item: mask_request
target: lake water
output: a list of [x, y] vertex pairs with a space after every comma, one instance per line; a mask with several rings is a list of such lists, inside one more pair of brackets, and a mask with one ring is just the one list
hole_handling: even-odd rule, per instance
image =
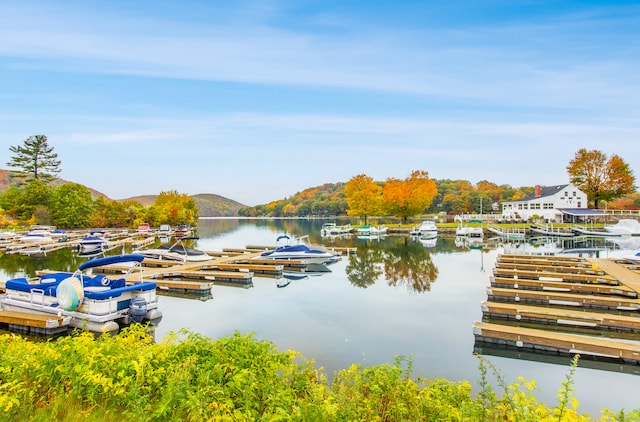
[[[498, 244], [486, 246], [481, 250], [456, 245], [455, 239], [440, 236], [435, 247], [400, 235], [391, 235], [382, 240], [365, 240], [352, 236], [347, 239], [323, 239], [320, 235], [322, 220], [200, 219], [197, 232], [199, 249], [220, 251], [224, 248], [243, 248], [249, 245], [273, 246], [278, 235], [287, 234], [295, 236], [308, 235], [315, 244], [356, 247], [359, 252], [330, 266], [331, 271], [292, 281], [284, 288], [278, 286], [283, 280], [254, 276], [252, 288], [243, 288], [215, 285], [209, 297], [162, 295], [160, 302], [163, 318], [156, 329], [157, 341], [171, 331], [186, 328], [212, 338], [231, 335], [235, 331], [255, 334], [256, 338], [272, 341], [280, 350], [294, 349], [311, 359], [329, 375], [354, 363], [366, 366], [393, 362], [394, 356], [401, 355], [413, 358], [414, 377], [436, 378], [443, 377], [454, 381], [467, 380], [477, 388], [479, 361], [474, 355], [473, 323], [482, 319], [481, 302], [486, 300], [490, 274], [498, 254], [517, 250], [526, 253], [528, 248], [540, 253], [547, 252], [546, 248], [579, 247], [576, 251], [584, 253], [594, 248], [605, 249], [599, 256], [617, 253], [601, 239], [578, 245], [538, 244]], [[576, 370], [574, 395], [580, 403], [578, 410], [596, 416], [604, 406], [614, 410], [639, 408], [640, 366], [610, 365], [600, 369], [586, 367], [586, 362]], [[537, 381], [539, 399], [552, 406], [556, 404], [556, 394], [568, 373], [569, 357], [555, 359], [538, 356], [496, 356], [494, 351], [483, 349], [485, 356], [499, 371], [507, 383], [513, 383], [520, 376]], [[0, 266], [5, 278], [20, 274], [32, 274], [39, 268], [74, 269], [82, 261], [65, 250], [52, 253], [45, 259], [12, 255], [0, 256]]]

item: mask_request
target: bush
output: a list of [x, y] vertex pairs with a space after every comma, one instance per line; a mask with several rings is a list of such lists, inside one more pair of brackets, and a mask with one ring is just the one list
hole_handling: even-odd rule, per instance
[[[480, 366], [482, 391], [473, 399], [469, 382], [453, 383], [444, 379], [411, 379], [412, 361], [403, 357], [396, 357], [393, 364], [365, 367], [353, 365], [336, 373], [332, 382], [310, 361], [294, 351], [279, 352], [272, 343], [237, 333], [227, 338], [213, 340], [186, 330], [170, 334], [161, 343], [155, 343], [143, 325], [133, 325], [116, 336], [96, 336], [82, 331], [56, 340], [37, 343], [12, 334], [0, 335], [0, 413], [2, 420], [47, 420], [84, 421], [136, 420], [305, 421], [467, 421], [517, 420], [522, 421], [587, 421], [590, 417], [576, 413], [577, 403], [572, 396], [573, 368], [559, 392], [560, 404], [552, 410], [537, 402], [532, 393], [536, 383], [523, 380], [509, 386], [500, 379], [503, 394], [500, 398], [486, 380], [489, 365], [481, 357]], [[640, 411], [615, 414], [605, 409], [601, 420], [619, 421], [640, 420]]]

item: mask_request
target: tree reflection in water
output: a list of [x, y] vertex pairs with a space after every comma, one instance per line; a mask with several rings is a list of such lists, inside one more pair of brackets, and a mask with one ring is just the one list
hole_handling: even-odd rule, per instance
[[363, 245], [358, 247], [355, 255], [350, 256], [349, 263], [346, 268], [346, 274], [349, 281], [355, 286], [365, 288], [373, 285], [376, 281], [383, 273], [383, 267], [380, 265], [383, 259], [384, 248], [379, 244], [375, 244], [367, 242]]
[[365, 288], [373, 285], [380, 276], [384, 275], [389, 286], [397, 287], [404, 284], [409, 290], [420, 293], [429, 291], [431, 285], [436, 279], [438, 275], [438, 270], [432, 260], [429, 252], [420, 244], [406, 239], [402, 242], [390, 247], [368, 242], [364, 246], [359, 246], [355, 255], [351, 256], [346, 271], [348, 279], [354, 286]]

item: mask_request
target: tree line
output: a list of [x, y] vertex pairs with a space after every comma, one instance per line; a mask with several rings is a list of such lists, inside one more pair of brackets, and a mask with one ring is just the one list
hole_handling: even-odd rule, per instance
[[0, 226], [31, 225], [35, 224], [50, 225], [72, 229], [78, 228], [101, 227], [107, 228], [118, 227], [135, 227], [144, 222], [157, 226], [161, 224], [197, 224], [198, 208], [192, 197], [175, 191], [161, 192], [152, 205], [146, 207], [137, 201], [117, 201], [100, 196], [94, 199], [89, 189], [81, 184], [67, 183], [57, 186], [51, 185], [60, 171], [61, 162], [45, 135], [36, 135], [28, 138], [21, 145], [9, 147], [14, 154], [7, 165], [15, 169], [9, 174], [19, 181], [0, 194]]
[[[321, 217], [347, 215], [364, 217], [365, 222], [371, 216], [395, 216], [405, 221], [412, 216], [443, 213], [447, 214], [486, 213], [499, 211], [501, 202], [521, 199], [535, 191], [533, 186], [513, 187], [483, 180], [474, 185], [467, 180], [431, 179], [426, 170], [414, 170], [406, 179], [390, 178], [383, 182], [374, 180], [365, 174], [356, 175], [347, 182], [329, 183], [302, 191], [288, 198], [253, 207], [242, 208], [237, 212], [241, 216], [301, 217], [312, 216]], [[198, 207], [192, 198], [174, 191], [162, 192], [151, 207], [145, 207], [137, 201], [116, 201], [101, 197], [94, 200], [86, 187], [69, 183], [55, 188], [50, 185], [60, 171], [61, 163], [44, 134], [28, 137], [21, 145], [9, 147], [13, 155], [7, 165], [15, 170], [10, 174], [21, 181], [0, 195], [0, 207], [3, 215], [0, 219], [0, 225], [6, 226], [13, 219], [23, 223], [59, 225], [66, 228], [87, 227], [132, 227], [143, 221], [153, 225], [166, 224], [197, 224]], [[620, 156], [613, 154], [609, 157], [601, 151], [581, 148], [567, 166], [568, 180], [587, 194], [591, 204], [597, 208], [604, 200], [611, 208], [640, 209], [640, 198], [635, 192], [635, 178], [629, 166]]]

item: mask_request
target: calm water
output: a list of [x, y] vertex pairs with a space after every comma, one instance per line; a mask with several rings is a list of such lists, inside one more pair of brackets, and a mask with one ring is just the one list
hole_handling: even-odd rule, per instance
[[[279, 280], [254, 276], [253, 287], [247, 289], [215, 285], [210, 297], [161, 296], [163, 318], [156, 330], [158, 340], [171, 331], [186, 328], [213, 338], [230, 335], [235, 331], [255, 334], [256, 338], [272, 341], [280, 350], [295, 349], [324, 369], [328, 375], [353, 363], [365, 366], [392, 362], [396, 355], [412, 356], [415, 375], [429, 378], [444, 377], [451, 380], [467, 380], [476, 386], [478, 379], [478, 361], [474, 354], [473, 322], [482, 319], [480, 305], [485, 299], [491, 271], [498, 253], [521, 251], [550, 252], [559, 247], [584, 253], [592, 248], [611, 248], [602, 239], [573, 244], [558, 244], [543, 241], [536, 244], [512, 244], [492, 246], [479, 250], [456, 246], [455, 239], [440, 236], [435, 247], [401, 236], [388, 236], [383, 240], [366, 241], [353, 236], [348, 239], [322, 239], [319, 233], [323, 220], [278, 220], [202, 219], [198, 227], [198, 249], [243, 248], [248, 245], [273, 245], [277, 236], [285, 233], [296, 236], [308, 234], [314, 243], [357, 247], [359, 252], [330, 266], [331, 272], [293, 281], [283, 289], [278, 287]], [[614, 410], [640, 408], [637, 392], [640, 387], [640, 367], [607, 366], [605, 370], [579, 366], [575, 376], [575, 395], [580, 403], [579, 411], [596, 416], [604, 406]], [[558, 359], [554, 362], [533, 360], [530, 356], [496, 356], [494, 352], [484, 349], [485, 356], [497, 368], [507, 383], [515, 382], [518, 376], [537, 380], [539, 399], [551, 405], [556, 404], [556, 394], [568, 372], [569, 357]], [[44, 258], [23, 257], [18, 255], [0, 256], [0, 267], [6, 277], [24, 273], [29, 274], [40, 268], [73, 269], [82, 261], [63, 249]], [[605, 250], [600, 256], [622, 252]]]

